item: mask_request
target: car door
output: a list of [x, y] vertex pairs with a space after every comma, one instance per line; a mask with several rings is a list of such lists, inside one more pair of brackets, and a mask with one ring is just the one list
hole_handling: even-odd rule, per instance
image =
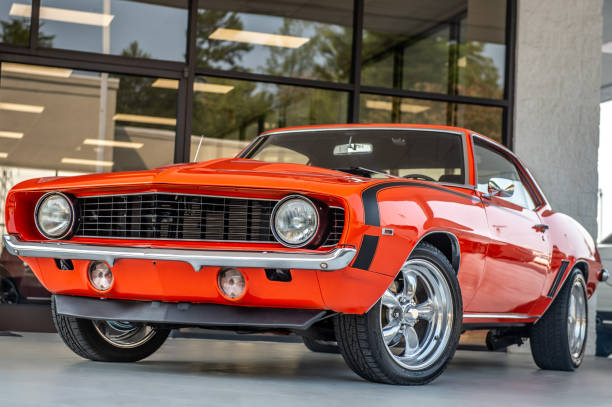
[[521, 314], [526, 313], [540, 296], [550, 264], [551, 248], [546, 229], [535, 209], [535, 197], [530, 190], [529, 180], [517, 162], [509, 153], [479, 137], [473, 136], [473, 148], [477, 182], [487, 219], [490, 239], [485, 260], [485, 268], [482, 281], [470, 306], [470, 311], [497, 313], [510, 313]]

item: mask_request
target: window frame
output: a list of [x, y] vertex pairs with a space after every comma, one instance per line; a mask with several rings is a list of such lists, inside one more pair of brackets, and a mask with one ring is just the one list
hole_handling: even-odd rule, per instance
[[266, 131], [258, 136], [238, 154], [235, 158], [251, 159], [246, 156], [251, 154], [257, 148], [270, 136], [290, 133], [328, 131], [335, 131], [376, 130], [407, 131], [418, 131], [453, 134], [461, 138], [461, 146], [463, 158], [463, 163], [464, 183], [460, 184], [459, 183], [441, 182], [435, 181], [436, 184], [455, 187], [459, 187], [473, 190], [476, 188], [470, 182], [470, 171], [466, 133], [461, 130], [443, 129], [413, 126], [375, 126], [365, 124], [361, 125], [336, 126], [332, 125], [330, 127], [318, 126], [312, 126], [301, 128], [292, 128]]
[[478, 143], [484, 148], [487, 148], [507, 159], [515, 168], [534, 204], [534, 209], [526, 208], [513, 202], [509, 201], [508, 202], [532, 211], [536, 212], [548, 204], [546, 199], [534, 178], [533, 178], [524, 165], [513, 152], [506, 148], [477, 133], [470, 133], [474, 166], [475, 187], [477, 191], [478, 175], [478, 165], [476, 161], [476, 155], [475, 148]]

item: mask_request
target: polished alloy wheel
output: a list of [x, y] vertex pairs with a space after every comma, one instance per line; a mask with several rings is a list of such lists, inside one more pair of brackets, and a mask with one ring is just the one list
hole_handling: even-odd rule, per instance
[[445, 349], [451, 336], [454, 317], [451, 290], [441, 270], [431, 262], [421, 259], [409, 259], [404, 264], [395, 280], [389, 287], [383, 296], [381, 302], [381, 325], [383, 339], [387, 349], [396, 363], [409, 370], [420, 370], [426, 368], [438, 360], [441, 354]]
[[100, 320], [98, 321], [92, 321], [95, 328], [102, 338], [112, 345], [121, 348], [135, 348], [149, 341], [154, 335], [156, 331], [155, 328], [142, 323], [135, 323], [123, 321], [108, 321]]
[[573, 284], [571, 289], [568, 307], [567, 325], [569, 349], [571, 356], [574, 361], [579, 361], [581, 357], [586, 335], [587, 323], [587, 313], [585, 293], [584, 287], [582, 279], [576, 279]]

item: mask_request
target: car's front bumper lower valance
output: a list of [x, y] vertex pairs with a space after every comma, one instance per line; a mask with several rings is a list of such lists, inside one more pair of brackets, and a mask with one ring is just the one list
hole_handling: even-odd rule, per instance
[[343, 269], [351, 263], [356, 253], [355, 247], [339, 247], [328, 252], [306, 253], [288, 252], [254, 251], [206, 250], [153, 248], [113, 246], [51, 242], [26, 242], [13, 235], [3, 235], [4, 246], [11, 254], [23, 257], [50, 258], [78, 260], [105, 261], [109, 266], [113, 266], [116, 261], [122, 259], [135, 259], [169, 261], [176, 261], [188, 263], [197, 271], [206, 266], [293, 269], [319, 270], [328, 271]]
[[306, 330], [314, 323], [329, 314], [324, 310], [270, 308], [264, 307], [247, 307], [216, 304], [194, 303], [174, 303], [155, 301], [142, 301], [107, 299], [62, 295], [55, 295], [54, 298], [57, 314], [96, 320], [115, 320], [190, 326], [213, 327], [250, 327], [257, 328]]

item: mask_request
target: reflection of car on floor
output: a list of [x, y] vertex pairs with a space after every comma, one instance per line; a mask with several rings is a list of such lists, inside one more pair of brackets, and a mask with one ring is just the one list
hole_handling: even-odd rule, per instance
[[50, 293], [42, 286], [28, 265], [16, 256], [11, 254], [3, 248], [0, 257], [0, 304], [14, 304], [26, 302], [30, 302], [49, 301], [51, 297]]
[[254, 140], [237, 158], [170, 166], [148, 171], [30, 180], [15, 186], [7, 196], [7, 250], [25, 260], [53, 295], [52, 308], [57, 329], [67, 346], [84, 358], [101, 361], [135, 361], [149, 356], [163, 344], [171, 328], [184, 326], [205, 327], [246, 332], [294, 333], [303, 336], [310, 350], [341, 353], [349, 366], [367, 380], [398, 384], [424, 384], [439, 376], [453, 356], [462, 330], [489, 328], [488, 344], [493, 350], [530, 338], [534, 362], [543, 369], [574, 370], [583, 360], [587, 326], [587, 299], [607, 276], [591, 237], [574, 219], [553, 210], [531, 175], [510, 150], [463, 128], [397, 125], [348, 125], [284, 129], [268, 132]]

